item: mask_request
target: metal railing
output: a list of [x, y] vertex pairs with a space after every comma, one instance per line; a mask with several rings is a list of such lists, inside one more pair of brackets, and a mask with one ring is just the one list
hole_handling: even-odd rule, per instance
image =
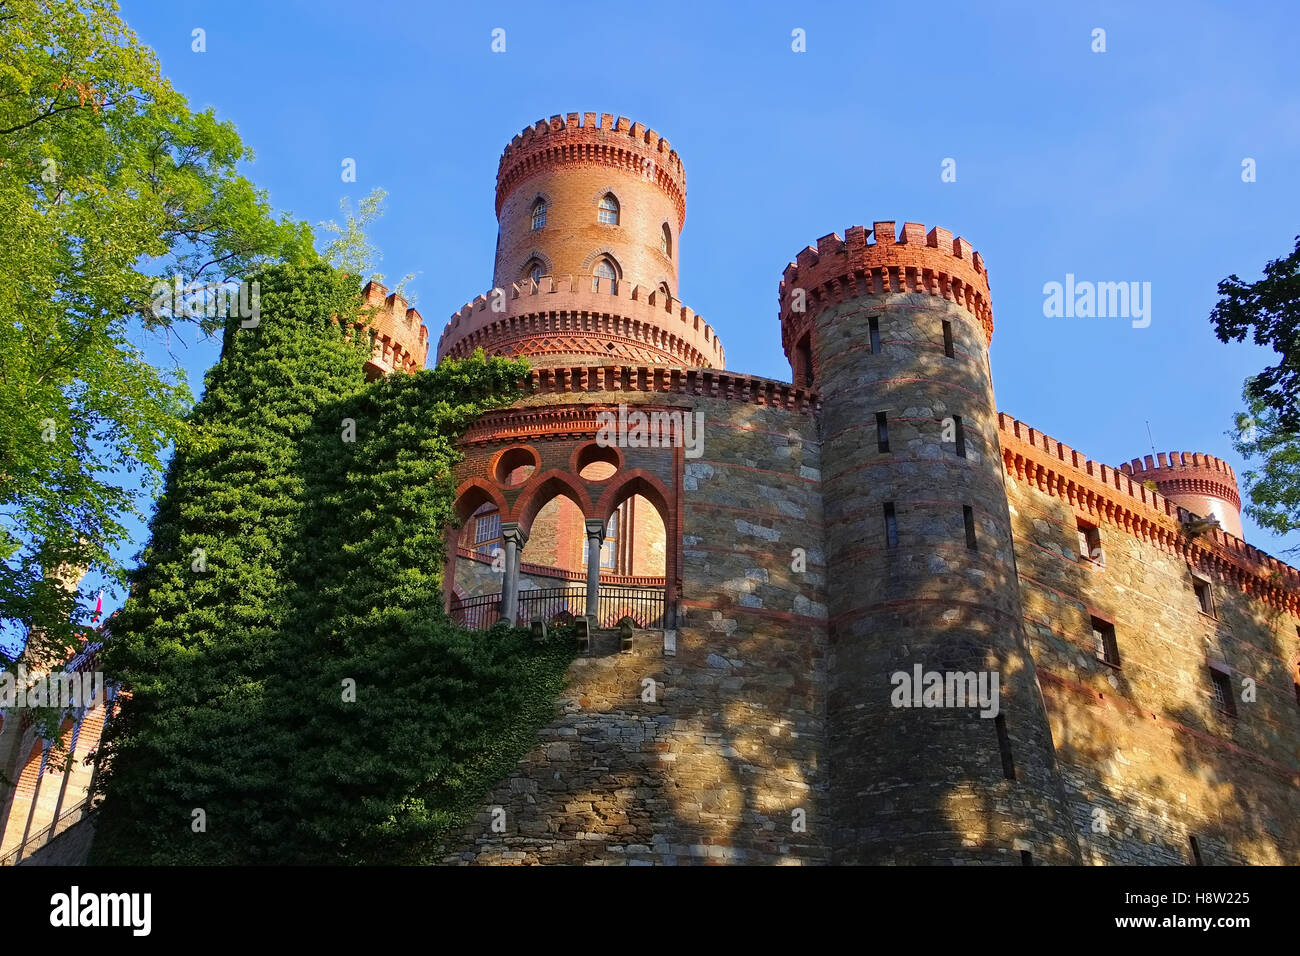
[[465, 598], [453, 597], [449, 614], [455, 622], [471, 629], [488, 629], [500, 619], [501, 593]]
[[0, 866], [13, 866], [43, 847], [55, 838], [83, 819], [93, 809], [89, 804], [91, 799], [87, 798], [60, 815], [51, 825], [46, 827], [13, 850], [0, 857]]
[[[663, 589], [601, 586], [598, 593], [597, 627], [612, 628], [624, 617], [631, 617], [641, 629], [657, 629], [663, 627], [665, 600]], [[525, 626], [537, 618], [550, 622], [567, 613], [575, 618], [586, 613], [586, 587], [571, 586], [520, 591], [515, 622], [517, 626]], [[501, 615], [501, 593], [495, 593], [467, 598], [453, 598], [450, 614], [456, 622], [472, 629], [487, 629], [497, 622]]]

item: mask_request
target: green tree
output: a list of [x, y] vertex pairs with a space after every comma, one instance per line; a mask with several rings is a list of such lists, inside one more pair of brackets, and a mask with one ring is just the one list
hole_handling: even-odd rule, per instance
[[1210, 316], [1217, 335], [1222, 342], [1243, 342], [1248, 334], [1255, 344], [1273, 348], [1280, 360], [1244, 382], [1243, 396], [1247, 411], [1236, 415], [1235, 430], [1231, 434], [1236, 451], [1256, 466], [1244, 474], [1250, 504], [1244, 510], [1262, 526], [1282, 535], [1300, 529], [1300, 236], [1291, 255], [1266, 263], [1262, 278], [1248, 284], [1234, 274], [1217, 284], [1220, 298]]
[[[1281, 428], [1278, 411], [1246, 392], [1243, 396], [1250, 411], [1237, 414], [1235, 431], [1231, 435], [1235, 449], [1253, 466], [1244, 473], [1245, 487], [1250, 500], [1245, 510], [1261, 526], [1281, 536], [1300, 529], [1300, 434]], [[1289, 553], [1300, 551], [1298, 546], [1286, 549]]]
[[1250, 334], [1254, 343], [1272, 348], [1280, 357], [1278, 362], [1247, 380], [1245, 390], [1248, 403], [1252, 408], [1269, 409], [1276, 413], [1276, 424], [1287, 433], [1300, 432], [1300, 236], [1290, 256], [1267, 262], [1262, 279], [1248, 284], [1234, 274], [1219, 283], [1217, 288], [1220, 298], [1210, 316], [1218, 338], [1223, 342], [1241, 342]]
[[227, 835], [257, 846], [265, 837], [260, 808], [273, 806], [280, 775], [265, 749], [278, 717], [265, 701], [264, 681], [278, 660], [277, 646], [288, 614], [289, 569], [295, 564], [303, 491], [298, 449], [320, 406], [330, 406], [364, 386], [365, 348], [330, 317], [355, 315], [361, 303], [357, 284], [322, 264], [274, 266], [257, 273], [261, 288], [261, 322], [248, 329], [235, 317], [227, 323], [220, 361], [207, 372], [205, 393], [190, 417], [196, 440], [173, 456], [139, 567], [131, 574], [131, 597], [114, 619], [102, 656], [103, 668], [131, 693], [107, 728], [100, 758], [101, 783], [108, 794], [101, 818], [104, 846], [144, 861], [176, 844], [195, 854], [174, 853], [172, 862], [201, 862], [206, 845], [179, 839], [191, 835], [190, 811], [203, 808], [216, 832], [225, 832], [235, 818], [243, 829]]
[[95, 570], [121, 582], [125, 572], [111, 553], [125, 538], [124, 518], [157, 489], [168, 447], [189, 441], [183, 416], [191, 397], [180, 370], [160, 371], [146, 362], [141, 344], [146, 331], [161, 336], [176, 321], [221, 327], [221, 316], [179, 312], [153, 285], [159, 277], [189, 284], [233, 282], [266, 261], [308, 254], [312, 235], [305, 224], [274, 220], [265, 197], [236, 170], [251, 155], [231, 124], [219, 121], [211, 110], [194, 113], [161, 75], [155, 57], [124, 24], [111, 0], [4, 0], [0, 8], [0, 369], [0, 629], [27, 629], [29, 652], [60, 656], [80, 622], [71, 593], [53, 580], [53, 572]]

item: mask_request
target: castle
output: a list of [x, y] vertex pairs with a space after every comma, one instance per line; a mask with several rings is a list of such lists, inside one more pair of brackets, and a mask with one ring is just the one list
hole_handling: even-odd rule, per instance
[[[779, 283], [779, 322], [791, 383], [728, 371], [716, 331], [678, 299], [678, 249], [686, 211], [685, 166], [665, 138], [620, 116], [569, 113], [526, 129], [503, 150], [497, 177], [498, 238], [492, 288], [453, 315], [436, 343], [437, 360], [475, 352], [526, 357], [532, 368], [522, 399], [480, 418], [461, 438], [456, 527], [446, 533], [445, 607], [468, 626], [575, 615], [595, 625], [549, 726], [446, 849], [446, 863], [1067, 864], [1300, 863], [1300, 572], [1244, 543], [1234, 471], [1212, 455], [1175, 452], [1106, 466], [996, 409], [988, 351], [994, 328], [988, 269], [978, 251], [943, 228], [881, 221], [825, 236], [798, 252]], [[374, 375], [424, 367], [430, 345], [419, 314], [372, 282]], [[602, 438], [602, 422], [635, 417], [670, 429], [667, 442]], [[638, 625], [629, 646], [612, 626], [629, 617]], [[686, 421], [700, 422], [697, 448], [684, 441]]]

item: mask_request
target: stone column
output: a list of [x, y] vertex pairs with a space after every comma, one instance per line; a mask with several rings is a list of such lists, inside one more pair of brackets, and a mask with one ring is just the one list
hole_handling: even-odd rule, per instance
[[527, 540], [527, 535], [521, 530], [516, 522], [502, 523], [502, 533], [505, 545], [505, 571], [502, 592], [502, 617], [514, 626], [517, 615], [519, 576], [521, 553]]
[[586, 616], [595, 619], [598, 614], [599, 580], [601, 550], [605, 532], [604, 522], [597, 519], [587, 519], [584, 524], [587, 537], [587, 551], [588, 559], [586, 589]]

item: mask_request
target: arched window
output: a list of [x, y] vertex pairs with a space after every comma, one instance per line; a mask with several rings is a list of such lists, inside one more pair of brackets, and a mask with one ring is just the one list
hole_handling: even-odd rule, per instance
[[538, 198], [533, 205], [531, 215], [531, 230], [536, 231], [546, 226], [547, 204], [544, 199]]
[[523, 277], [531, 280], [536, 283], [547, 273], [544, 265], [538, 258], [532, 258], [525, 266], [523, 272]]
[[612, 288], [619, 278], [618, 266], [609, 256], [602, 256], [596, 263], [593, 269], [593, 291], [600, 291], [600, 279], [611, 280], [608, 285]]
[[619, 203], [612, 193], [607, 193], [601, 199], [598, 206], [598, 222], [603, 224], [618, 225], [620, 212]]
[[668, 258], [672, 258], [672, 238], [670, 229], [668, 224], [664, 223], [661, 230], [661, 239], [660, 248], [662, 253]]
[[671, 291], [665, 282], [660, 282], [658, 286], [658, 291], [671, 300], [672, 296]]

